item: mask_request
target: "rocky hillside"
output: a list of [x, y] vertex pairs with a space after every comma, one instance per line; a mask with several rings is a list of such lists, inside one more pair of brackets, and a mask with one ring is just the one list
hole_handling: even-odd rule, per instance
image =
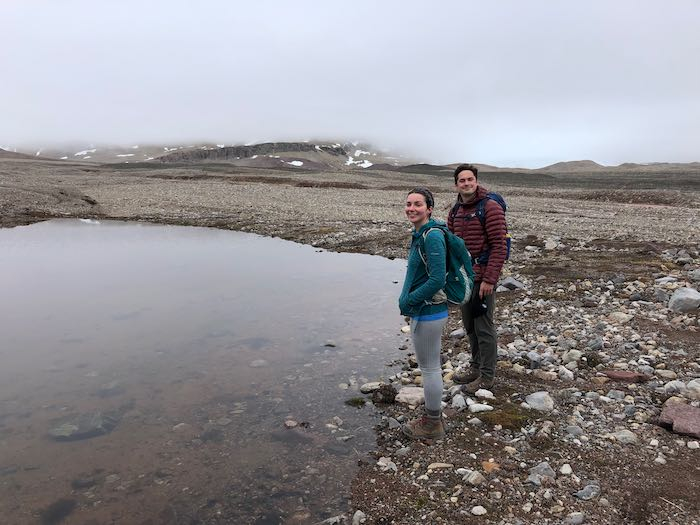
[[0, 148], [0, 159], [28, 159], [26, 160], [35, 159], [32, 156], [20, 153], [9, 151]]

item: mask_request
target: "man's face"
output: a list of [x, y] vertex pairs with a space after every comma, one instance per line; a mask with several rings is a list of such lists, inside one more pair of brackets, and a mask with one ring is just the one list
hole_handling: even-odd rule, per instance
[[477, 180], [474, 174], [471, 170], [463, 170], [458, 174], [457, 181], [455, 185], [457, 192], [461, 195], [464, 200], [472, 197], [476, 191], [478, 185]]

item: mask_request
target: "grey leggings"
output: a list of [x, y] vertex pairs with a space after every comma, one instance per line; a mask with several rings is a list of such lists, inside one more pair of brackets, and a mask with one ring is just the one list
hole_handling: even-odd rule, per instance
[[432, 412], [440, 412], [443, 387], [440, 353], [442, 332], [447, 322], [447, 317], [441, 319], [428, 321], [421, 321], [411, 320], [411, 330], [412, 340], [418, 363], [422, 373], [426, 410]]

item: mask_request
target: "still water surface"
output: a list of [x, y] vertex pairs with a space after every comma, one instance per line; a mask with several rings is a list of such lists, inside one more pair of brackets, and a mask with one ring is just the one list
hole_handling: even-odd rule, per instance
[[[396, 301], [406, 262], [363, 255], [322, 252], [309, 246], [242, 233], [209, 229], [112, 222], [91, 223], [63, 219], [0, 231], [0, 515], [6, 523], [34, 523], [52, 513], [70, 523], [313, 523], [346, 510], [354, 465], [374, 446], [372, 409], [353, 409], [344, 404], [360, 383], [396, 372], [388, 364], [398, 357], [402, 337]], [[117, 426], [104, 435], [73, 441], [56, 441], [48, 432], [80, 415], [107, 414]], [[302, 424], [295, 429], [285, 428], [287, 418]]]

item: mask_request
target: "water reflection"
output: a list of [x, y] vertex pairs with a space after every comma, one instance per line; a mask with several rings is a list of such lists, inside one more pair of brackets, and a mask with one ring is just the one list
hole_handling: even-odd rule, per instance
[[[197, 523], [301, 523], [318, 521], [344, 510], [353, 464], [373, 443], [371, 412], [354, 410], [343, 403], [363, 381], [391, 371], [385, 365], [398, 355], [400, 321], [395, 303], [404, 262], [360, 255], [319, 252], [312, 247], [247, 234], [207, 229], [107, 222], [98, 225], [71, 221], [54, 221], [0, 231], [0, 326], [3, 335], [0, 358], [0, 512], [11, 523], [36, 523], [42, 512], [68, 515], [66, 523]], [[84, 426], [97, 421], [105, 428], [88, 439], [73, 439], [69, 432], [94, 432]]]

